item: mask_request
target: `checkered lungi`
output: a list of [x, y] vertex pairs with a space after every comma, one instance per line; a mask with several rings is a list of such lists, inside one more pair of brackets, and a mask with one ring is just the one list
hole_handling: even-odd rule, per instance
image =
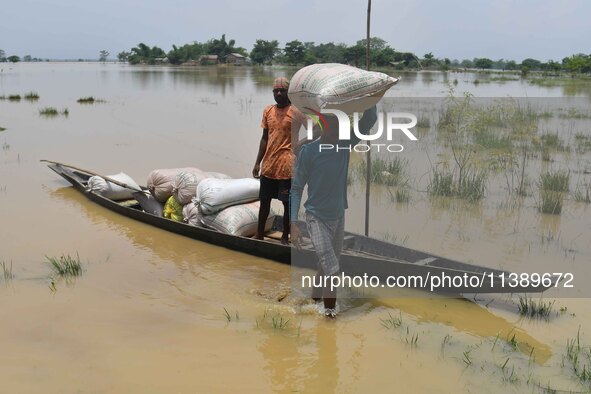
[[319, 269], [321, 270], [323, 275], [335, 275], [340, 269], [339, 261], [343, 245], [344, 231], [344, 216], [337, 220], [329, 221], [323, 220], [306, 211], [306, 221], [309, 235], [318, 258]]

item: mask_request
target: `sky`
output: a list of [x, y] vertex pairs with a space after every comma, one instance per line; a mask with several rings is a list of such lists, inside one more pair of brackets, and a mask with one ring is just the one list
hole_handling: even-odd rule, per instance
[[[256, 39], [278, 40], [282, 48], [286, 42], [296, 39], [318, 43], [330, 42], [352, 44], [366, 35], [367, 0], [209, 0], [103, 0], [99, 1], [77, 0], [0, 0], [0, 48], [10, 55], [57, 59], [97, 59], [100, 50], [108, 50], [114, 59], [117, 53], [131, 48], [142, 42], [150, 46], [156, 45], [167, 51], [176, 45], [197, 41], [202, 42], [226, 34], [227, 39], [236, 39], [236, 45], [251, 49]], [[372, 0], [371, 35], [385, 39], [391, 47], [399, 51], [411, 51], [420, 56], [431, 51], [437, 58], [470, 59], [477, 57], [500, 58], [520, 61], [529, 57], [541, 60], [558, 60], [575, 53], [591, 54], [591, 0], [490, 0]]]

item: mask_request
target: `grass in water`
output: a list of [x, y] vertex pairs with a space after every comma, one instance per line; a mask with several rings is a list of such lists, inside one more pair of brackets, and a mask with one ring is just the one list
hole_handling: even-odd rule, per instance
[[591, 151], [591, 136], [588, 136], [583, 133], [576, 133], [574, 136], [575, 146], [575, 150], [580, 153], [584, 153], [590, 151]]
[[418, 333], [411, 333], [408, 327], [407, 326], [406, 332], [406, 336], [404, 340], [405, 343], [410, 345], [410, 346], [414, 347], [418, 346], [418, 343], [419, 337]]
[[25, 100], [31, 101], [35, 101], [39, 100], [40, 97], [37, 92], [34, 92], [32, 91], [24, 95]]
[[436, 196], [453, 196], [454, 194], [453, 177], [452, 173], [445, 169], [440, 170], [434, 167], [433, 172], [430, 184], [428, 188], [430, 194]]
[[386, 329], [397, 328], [401, 326], [402, 324], [402, 319], [401, 314], [397, 317], [393, 317], [389, 311], [388, 314], [388, 318], [380, 319], [380, 321], [381, 325], [385, 327]]
[[532, 318], [540, 317], [541, 318], [548, 319], [553, 309], [555, 301], [548, 302], [541, 300], [541, 299], [537, 301], [532, 298], [526, 297], [528, 296], [522, 297], [520, 295], [518, 307], [520, 315], [525, 316]]
[[565, 171], [557, 171], [555, 172], [549, 172], [543, 173], [540, 177], [540, 188], [544, 190], [554, 191], [559, 192], [569, 192], [569, 186], [570, 174]]
[[78, 99], [77, 102], [83, 104], [91, 104], [95, 102], [95, 101], [94, 97], [90, 96], [86, 97], [83, 97]]
[[586, 183], [588, 184], [582, 183], [584, 184], [578, 184], [576, 188], [573, 196], [575, 200], [575, 201], [584, 203], [591, 204], [591, 183]]
[[540, 136], [541, 144], [544, 149], [551, 149], [559, 151], [564, 151], [568, 150], [564, 143], [560, 138], [558, 134], [545, 134]]
[[7, 128], [1, 127], [0, 128], [0, 132], [7, 130], [5, 129]]
[[410, 200], [410, 192], [408, 188], [406, 187], [399, 187], [396, 191], [395, 195], [396, 201], [396, 202], [401, 203], [408, 203]]
[[12, 270], [12, 261], [8, 267], [7, 264], [3, 261], [1, 262], [0, 263], [0, 267], [2, 268], [3, 276], [5, 283], [7, 283], [14, 278], [14, 276]]
[[[371, 169], [372, 170], [371, 177], [371, 183], [381, 184], [388, 186], [395, 186], [401, 184], [405, 177], [408, 164], [408, 160], [398, 157], [385, 159], [378, 157], [372, 158]], [[367, 168], [367, 164], [365, 160], [360, 162], [358, 171], [362, 179], [366, 179]]]
[[272, 317], [271, 322], [274, 329], [279, 330], [284, 330], [288, 327], [290, 320], [291, 319], [284, 319], [284, 317], [280, 315], [278, 315]]
[[19, 101], [21, 100], [21, 96], [19, 95], [9, 95], [8, 98], [9, 101]]
[[42, 116], [50, 117], [54, 117], [60, 115], [60, 114], [67, 117], [69, 114], [69, 110], [66, 108], [61, 111], [61, 113], [54, 107], [45, 107], [39, 110], [39, 114]]
[[54, 273], [61, 277], [66, 277], [64, 278], [82, 276], [82, 268], [78, 252], [75, 257], [69, 255], [62, 255], [58, 258], [45, 256], [48, 261], [49, 262]]
[[461, 182], [459, 183], [459, 187], [457, 192], [458, 196], [466, 200], [471, 201], [476, 201], [480, 200], [484, 197], [485, 193], [486, 179], [486, 172], [473, 169], [468, 169], [464, 175]]
[[237, 321], [239, 320], [239, 316], [238, 311], [235, 311], [235, 315], [234, 316], [230, 315], [230, 314], [224, 306], [224, 315], [228, 323], [235, 319]]
[[513, 143], [510, 137], [506, 136], [499, 136], [498, 133], [488, 130], [484, 130], [474, 134], [474, 143], [479, 146], [485, 149], [494, 150], [511, 151], [513, 147]]
[[563, 193], [541, 189], [540, 192], [540, 200], [538, 208], [540, 212], [548, 214], [553, 214], [560, 215], [562, 209], [564, 197]]
[[570, 176], [568, 172], [562, 171], [558, 171], [554, 172], [548, 172], [541, 174], [539, 182], [540, 194], [539, 210], [543, 213], [554, 214], [560, 214], [561, 212], [565, 193], [569, 191], [569, 182]]
[[580, 339], [580, 326], [576, 337], [567, 339], [566, 350], [566, 354], [563, 358], [563, 364], [568, 364], [574, 374], [579, 380], [583, 384], [589, 385], [591, 382], [591, 353], [588, 346], [582, 346]]
[[81, 104], [86, 104], [103, 103], [106, 101], [101, 99], [96, 99], [92, 96], [87, 96], [89, 97], [83, 97], [78, 99], [77, 102]]
[[46, 107], [39, 110], [39, 114], [43, 116], [57, 116], [59, 113], [57, 109], [53, 107]]

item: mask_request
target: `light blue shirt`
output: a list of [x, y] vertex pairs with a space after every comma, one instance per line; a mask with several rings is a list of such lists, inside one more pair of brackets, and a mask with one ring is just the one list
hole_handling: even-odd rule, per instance
[[[308, 198], [304, 204], [305, 210], [323, 220], [330, 221], [339, 219], [344, 216], [344, 211], [348, 208], [347, 193], [347, 182], [350, 151], [343, 147], [354, 146], [361, 140], [351, 130], [351, 140], [343, 140], [338, 142], [339, 149], [334, 148], [320, 150], [320, 138], [301, 147], [295, 166], [294, 174], [290, 194], [290, 219], [297, 221], [304, 187], [308, 184]], [[364, 112], [363, 116], [359, 123], [359, 132], [366, 135], [377, 120], [377, 111], [375, 106]]]

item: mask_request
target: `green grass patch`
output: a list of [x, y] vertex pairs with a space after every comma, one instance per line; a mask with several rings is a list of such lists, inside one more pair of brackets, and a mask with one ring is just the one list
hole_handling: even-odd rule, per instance
[[532, 318], [541, 318], [548, 319], [553, 310], [554, 301], [545, 301], [541, 300], [541, 299], [537, 301], [532, 298], [526, 296], [522, 298], [520, 295], [519, 300], [518, 309], [520, 315]]
[[78, 99], [77, 102], [83, 104], [93, 104], [95, 101], [94, 97], [90, 96], [86, 97], [83, 97]]
[[408, 203], [410, 200], [410, 190], [406, 187], [398, 187], [395, 193], [395, 196], [396, 202], [401, 203]]
[[280, 315], [276, 315], [271, 318], [272, 327], [277, 330], [284, 330], [288, 327], [290, 320], [291, 319], [285, 319], [284, 317]]
[[77, 100], [78, 103], [83, 104], [105, 103], [105, 100], [99, 99], [97, 99], [92, 96], [87, 96], [89, 97], [82, 97]]
[[19, 95], [9, 95], [8, 98], [9, 102], [10, 101], [16, 102], [21, 101], [21, 96]]
[[577, 184], [577, 185], [573, 194], [575, 201], [584, 203], [591, 204], [591, 183], [583, 183], [581, 184]]
[[59, 111], [56, 108], [52, 107], [45, 107], [39, 110], [39, 114], [43, 116], [55, 116], [59, 115]]
[[9, 267], [6, 263], [7, 262], [2, 261], [1, 263], [0, 261], [0, 267], [2, 270], [2, 275], [4, 279], [5, 283], [7, 283], [14, 278], [14, 276], [12, 270], [12, 262], [11, 262]]
[[449, 197], [454, 195], [454, 185], [453, 174], [447, 170], [434, 168], [430, 183], [428, 189], [430, 195], [437, 196], [445, 196]]
[[540, 192], [540, 199], [538, 207], [539, 211], [543, 213], [550, 214], [560, 214], [562, 209], [564, 197], [564, 193], [548, 190], [541, 189]]
[[381, 318], [380, 320], [380, 324], [387, 329], [397, 328], [401, 326], [402, 325], [402, 321], [401, 312], [398, 317], [393, 317], [389, 311], [388, 313], [388, 317], [386, 318]]
[[69, 255], [62, 255], [58, 258], [45, 256], [51, 267], [54, 273], [60, 277], [68, 278], [81, 276], [83, 271], [78, 253], [77, 252], [75, 258]]
[[507, 136], [503, 136], [498, 133], [493, 132], [488, 130], [484, 130], [474, 134], [473, 139], [474, 139], [474, 143], [483, 148], [493, 150], [512, 151], [513, 145], [511, 138]]
[[[371, 177], [371, 183], [381, 184], [388, 186], [396, 186], [402, 183], [406, 177], [406, 170], [408, 166], [408, 160], [398, 157], [384, 159], [379, 157], [372, 157], [371, 166], [372, 170]], [[358, 171], [362, 179], [366, 179], [366, 174], [367, 164], [366, 160], [361, 160]]]
[[576, 151], [580, 153], [584, 153], [588, 151], [591, 151], [591, 136], [586, 135], [582, 133], [577, 133], [574, 135], [575, 149]]
[[588, 387], [591, 382], [591, 354], [590, 347], [588, 346], [581, 345], [580, 336], [580, 326], [576, 337], [567, 339], [566, 348], [566, 353], [563, 357], [563, 364], [569, 367], [574, 375], [578, 378], [580, 382]]
[[69, 110], [66, 108], [61, 111], [61, 112], [56, 109], [58, 108], [52, 107], [46, 107], [39, 110], [39, 114], [42, 116], [49, 117], [54, 117], [60, 115], [60, 114], [66, 117], [69, 115]]
[[559, 151], [567, 151], [568, 149], [557, 133], [553, 134], [548, 133], [540, 136], [541, 143], [542, 149], [549, 149]]
[[5, 129], [7, 128], [1, 127], [0, 128], [0, 132], [7, 130]]
[[486, 171], [476, 169], [471, 167], [465, 169], [461, 179], [455, 179], [454, 175], [451, 171], [444, 169], [443, 170], [434, 168], [428, 190], [430, 195], [435, 196], [458, 197], [473, 202], [483, 199], [485, 194], [487, 175]]
[[485, 171], [478, 170], [474, 169], [468, 169], [461, 180], [459, 182], [457, 193], [458, 197], [465, 199], [469, 201], [476, 201], [480, 200], [485, 196], [486, 180], [487, 176]]
[[40, 96], [39, 97], [38, 93], [32, 91], [27, 93], [24, 96], [25, 100], [31, 101], [35, 101], [39, 100]]
[[567, 110], [567, 111], [560, 114], [559, 117], [565, 119], [591, 119], [591, 113], [585, 113], [578, 110], [574, 108], [571, 108]]
[[560, 171], [550, 172], [551, 171], [541, 174], [540, 179], [539, 185], [542, 190], [560, 192], [569, 192], [569, 186], [570, 174], [565, 171]]

